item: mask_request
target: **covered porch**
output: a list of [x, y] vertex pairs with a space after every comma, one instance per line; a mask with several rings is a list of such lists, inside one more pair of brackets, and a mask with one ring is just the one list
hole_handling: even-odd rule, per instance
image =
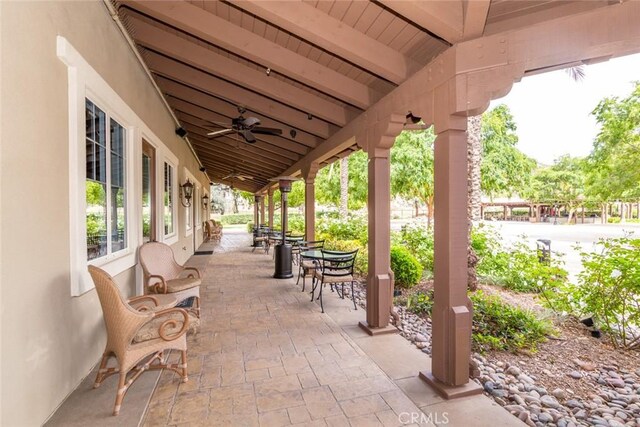
[[[142, 382], [133, 401], [125, 401], [120, 417], [110, 417], [111, 402], [117, 384], [108, 381], [98, 390], [80, 387], [47, 425], [108, 425], [113, 422], [151, 426], [184, 424], [201, 425], [283, 426], [293, 424], [326, 426], [433, 425], [440, 424], [486, 426], [523, 424], [488, 397], [481, 395], [447, 401], [418, 377], [418, 371], [430, 367], [431, 358], [398, 334], [371, 337], [356, 325], [366, 317], [363, 309], [354, 310], [349, 299], [342, 300], [326, 288], [324, 315], [317, 302], [310, 302], [309, 292], [302, 292], [295, 279], [283, 280], [273, 279], [273, 262], [270, 255], [250, 251], [251, 236], [244, 231], [233, 230], [225, 233], [220, 243], [205, 244], [200, 249], [214, 249], [214, 255], [192, 257], [188, 264], [201, 266], [205, 272], [201, 293], [202, 303], [202, 326], [198, 333], [188, 338], [189, 381], [183, 384], [172, 372], [163, 372], [154, 386], [153, 382]], [[96, 394], [104, 395], [107, 400], [103, 406], [96, 406]]]
[[[330, 424], [331, 418], [395, 423], [404, 409], [433, 412], [451, 408], [450, 417], [477, 414], [478, 419], [461, 420], [452, 425], [496, 424], [499, 416], [515, 419], [482, 397], [463, 397], [481, 391], [469, 377], [472, 305], [467, 295], [468, 198], [467, 118], [478, 115], [526, 75], [600, 61], [640, 51], [640, 1], [516, 1], [512, 0], [263, 2], [106, 0], [78, 2], [0, 2], [3, 43], [2, 139], [2, 154], [2, 345], [2, 423], [38, 425], [44, 423], [87, 374], [103, 350], [104, 330], [96, 292], [88, 280], [87, 266], [93, 264], [107, 268], [127, 296], [141, 293], [143, 282], [136, 251], [148, 239], [169, 244], [182, 263], [201, 245], [201, 222], [208, 217], [207, 186], [214, 182], [231, 184], [262, 199], [274, 197], [272, 178], [284, 175], [304, 178], [306, 238], [313, 241], [315, 218], [315, 177], [319, 169], [359, 149], [368, 154], [369, 269], [366, 310], [350, 311], [348, 303], [327, 297], [326, 315], [288, 280], [272, 280], [272, 258], [249, 252], [246, 236], [227, 236], [210, 260], [203, 290], [203, 329], [189, 344], [191, 382], [178, 386], [170, 376], [162, 376], [149, 407], [148, 420], [167, 424], [212, 422], [237, 416], [253, 423], [307, 421]], [[432, 362], [399, 337], [390, 323], [394, 278], [390, 266], [390, 149], [401, 131], [432, 126], [435, 131], [435, 252]], [[113, 197], [103, 197], [108, 229], [128, 224], [126, 251], [117, 237], [96, 260], [86, 220], [91, 213], [85, 183], [99, 180]], [[94, 174], [121, 160], [117, 148], [110, 155], [98, 136], [114, 133], [127, 136], [126, 176], [113, 167], [108, 182]], [[85, 124], [92, 113], [115, 120], [111, 129], [102, 121], [100, 133]], [[30, 209], [24, 204], [24, 188], [36, 188], [38, 209]], [[193, 204], [184, 203], [183, 186], [195, 183]], [[126, 209], [120, 205], [119, 188], [127, 195]], [[88, 150], [96, 149], [104, 162], [94, 161]], [[464, 400], [447, 402], [435, 394], [439, 394]], [[420, 371], [434, 389], [416, 377]], [[254, 125], [272, 129], [259, 134]]]

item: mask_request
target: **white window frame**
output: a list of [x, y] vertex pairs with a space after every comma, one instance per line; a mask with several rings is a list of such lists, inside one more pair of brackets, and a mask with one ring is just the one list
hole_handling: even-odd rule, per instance
[[[95, 287], [88, 273], [87, 265], [97, 265], [111, 275], [115, 276], [136, 265], [136, 249], [142, 243], [141, 211], [141, 196], [142, 168], [136, 163], [142, 156], [142, 137], [156, 148], [156, 172], [157, 194], [163, 194], [162, 180], [158, 179], [164, 171], [158, 167], [166, 160], [170, 160], [177, 172], [178, 159], [161, 141], [116, 92], [64, 37], [56, 36], [56, 55], [67, 66], [68, 76], [69, 180], [69, 210], [70, 290], [72, 296], [81, 296]], [[126, 158], [127, 248], [112, 254], [91, 261], [87, 261], [86, 218], [86, 202], [85, 197], [86, 175], [85, 118], [85, 99], [89, 99], [111, 116], [127, 130]], [[179, 241], [177, 231], [173, 238], [162, 239], [169, 244]], [[157, 228], [162, 225], [163, 215], [157, 215]], [[157, 197], [157, 210], [163, 203], [161, 197]], [[174, 188], [174, 200], [177, 200], [177, 190]], [[158, 236], [161, 240], [164, 233], [160, 232]], [[165, 230], [163, 226], [157, 230]]]
[[[163, 242], [169, 244], [173, 244], [179, 240], [177, 215], [178, 213], [179, 196], [178, 187], [179, 186], [178, 177], [177, 161], [164, 157], [162, 162], [161, 173], [162, 178], [161, 180], [161, 189], [160, 193], [163, 197], [160, 197], [161, 213], [161, 226]], [[165, 191], [164, 184], [164, 174], [165, 164], [171, 165], [172, 197], [173, 204], [172, 207], [172, 232], [165, 235], [164, 226], [164, 195]]]
[[[105, 194], [107, 205], [106, 215], [107, 229], [107, 254], [103, 256], [88, 261], [88, 264], [99, 266], [103, 265], [111, 260], [116, 259], [127, 254], [131, 243], [128, 231], [130, 224], [132, 215], [132, 211], [129, 206], [130, 201], [129, 192], [132, 191], [131, 184], [134, 166], [130, 160], [133, 151], [131, 140], [131, 136], [133, 133], [133, 128], [123, 123], [125, 119], [120, 117], [116, 112], [100, 104], [95, 95], [87, 88], [85, 100], [89, 101], [97, 108], [105, 113], [105, 122], [106, 154], [105, 158], [106, 190]], [[125, 219], [127, 236], [126, 237], [127, 247], [118, 251], [112, 252], [112, 233], [111, 227], [112, 219], [111, 194], [112, 190], [111, 179], [111, 149], [112, 151], [110, 131], [111, 119], [124, 128], [125, 134], [124, 150], [125, 160], [124, 183], [126, 203], [125, 214]], [[85, 177], [84, 184], [86, 190], [86, 160], [85, 163]], [[85, 216], [86, 214], [86, 198], [85, 201]], [[86, 236], [86, 221], [85, 223], [85, 238]]]

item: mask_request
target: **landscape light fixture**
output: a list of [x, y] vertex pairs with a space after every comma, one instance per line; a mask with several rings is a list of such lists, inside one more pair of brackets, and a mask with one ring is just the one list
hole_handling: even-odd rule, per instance
[[187, 181], [184, 184], [180, 186], [180, 200], [181, 204], [185, 207], [191, 207], [191, 201], [193, 194], [193, 190], [194, 184], [187, 177]]
[[421, 117], [415, 116], [413, 115], [411, 111], [409, 111], [405, 118], [413, 124], [418, 124], [422, 119]]

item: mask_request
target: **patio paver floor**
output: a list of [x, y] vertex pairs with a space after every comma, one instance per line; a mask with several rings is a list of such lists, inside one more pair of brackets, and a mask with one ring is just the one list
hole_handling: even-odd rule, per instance
[[[295, 286], [295, 280], [273, 280], [273, 259], [259, 251], [251, 253], [249, 235], [235, 231], [226, 232], [220, 244], [204, 244], [215, 248], [214, 256], [193, 256], [190, 264], [207, 263], [201, 291], [202, 323], [199, 333], [189, 337], [188, 362], [189, 382], [180, 384], [177, 376], [170, 372], [163, 372], [150, 402], [144, 422], [146, 426], [168, 425], [281, 426], [294, 424], [325, 426], [388, 426], [405, 425], [409, 415], [422, 416], [422, 426], [444, 421], [441, 414], [432, 413], [429, 404], [441, 412], [451, 412], [456, 405], [463, 405], [470, 415], [456, 414], [457, 421], [481, 426], [483, 418], [491, 425], [521, 425], [518, 420], [483, 396], [447, 402], [439, 398], [422, 382], [414, 384], [412, 391], [422, 386], [428, 401], [419, 401], [422, 411], [403, 389], [406, 381], [415, 380], [419, 369], [427, 368], [431, 360], [398, 336], [383, 337], [379, 348], [370, 349], [373, 338], [360, 334], [353, 326], [364, 317], [364, 310], [354, 311], [350, 301], [339, 299], [325, 288], [325, 314], [321, 314], [319, 304], [311, 303], [309, 294]], [[402, 365], [406, 359], [418, 364], [411, 377], [384, 371], [389, 366], [388, 352], [397, 352], [396, 363]], [[363, 342], [367, 353], [357, 344]]]

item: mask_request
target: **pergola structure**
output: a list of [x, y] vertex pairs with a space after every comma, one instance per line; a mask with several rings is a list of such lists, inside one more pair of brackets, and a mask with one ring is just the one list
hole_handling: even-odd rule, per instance
[[[389, 331], [389, 315], [392, 304], [393, 273], [390, 268], [390, 148], [412, 114], [435, 128], [435, 304], [433, 310], [433, 371], [424, 375], [443, 394], [450, 397], [475, 391], [468, 383], [472, 305], [466, 294], [467, 272], [467, 117], [483, 113], [491, 100], [508, 93], [513, 83], [530, 74], [600, 61], [640, 51], [640, 1], [522, 1], [516, 0], [380, 1], [180, 1], [176, 2], [131, 0], [113, 3], [118, 18], [123, 22], [153, 78], [212, 180], [269, 197], [269, 223], [273, 219], [271, 178], [280, 175], [303, 176], [306, 186], [305, 213], [308, 239], [314, 238], [314, 179], [319, 168], [362, 148], [369, 156], [369, 267], [366, 328], [371, 334]], [[282, 135], [260, 135], [253, 145], [233, 136], [210, 139], [206, 135], [240, 115], [238, 106], [246, 109], [245, 116], [260, 118], [262, 125], [282, 129]], [[222, 179], [235, 172], [255, 178], [241, 182]]]

